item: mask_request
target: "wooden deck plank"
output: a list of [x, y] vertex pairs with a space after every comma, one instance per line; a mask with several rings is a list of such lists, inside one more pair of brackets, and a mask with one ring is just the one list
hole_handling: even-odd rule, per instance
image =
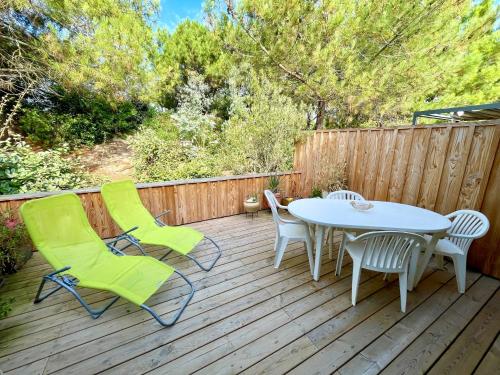
[[500, 319], [498, 319], [500, 311], [500, 291], [497, 290], [495, 294], [474, 318], [466, 328], [435, 364], [434, 364], [429, 372], [430, 375], [466, 373], [472, 373], [487, 351], [493, 341], [500, 330]]
[[[194, 373], [262, 373], [307, 372], [328, 373], [339, 368], [339, 373], [373, 373], [393, 369], [407, 371], [403, 364], [412, 360], [417, 366], [408, 370], [446, 372], [461, 360], [467, 347], [467, 371], [477, 366], [477, 373], [495, 373], [499, 366], [498, 311], [499, 281], [468, 272], [468, 285], [472, 285], [463, 296], [458, 295], [452, 272], [427, 270], [426, 277], [408, 297], [408, 313], [399, 312], [399, 293], [396, 281], [387, 285], [373, 272], [364, 273], [357, 307], [350, 306], [350, 267], [346, 266], [341, 278], [333, 275], [334, 262], [324, 254], [322, 276], [319, 282], [312, 282], [304, 249], [301, 243], [292, 243], [279, 270], [273, 268], [274, 229], [269, 214], [264, 212], [254, 219], [239, 215], [189, 224], [216, 238], [224, 246], [224, 254], [212, 272], [201, 272], [195, 265], [179, 256], [170, 257], [168, 261], [189, 275], [197, 287], [197, 293], [180, 321], [173, 328], [163, 329], [147, 314], [124, 301], [119, 302], [97, 320], [90, 319], [81, 307], [67, 294], [57, 294], [37, 306], [31, 303], [40, 277], [50, 269], [39, 254], [35, 254], [23, 270], [10, 278], [5, 293], [17, 296], [12, 314], [0, 322], [0, 370], [8, 374], [93, 373]], [[177, 278], [164, 285], [150, 300], [160, 314], [167, 314], [175, 309], [186, 290]], [[81, 290], [90, 301], [99, 302], [108, 298], [108, 293], [91, 290]], [[202, 259], [209, 261], [215, 250], [202, 246], [198, 252]], [[149, 247], [152, 256], [159, 256], [164, 250], [159, 247]], [[434, 354], [421, 354], [423, 346], [430, 346]], [[344, 264], [350, 264], [350, 257], [345, 257]], [[179, 215], [186, 217], [187, 213], [180, 210]]]
[[404, 350], [390, 365], [385, 368], [382, 374], [406, 374], [421, 373], [427, 371], [433, 363], [447, 348], [465, 326], [481, 308], [484, 303], [493, 295], [498, 288], [499, 281], [483, 276], [443, 314], [421, 335]]
[[[308, 336], [314, 335], [313, 342], [315, 346], [314, 352], [307, 356], [295, 356], [284, 362], [283, 357], [283, 351], [286, 357], [295, 350], [294, 345], [284, 349], [279, 353], [275, 353], [249, 370], [255, 370], [278, 373], [293, 369], [292, 373], [300, 373], [310, 368], [314, 368], [317, 373], [330, 373], [339, 367], [355, 354], [406, 315], [401, 313], [399, 299], [397, 298], [344, 334], [335, 325], [336, 321], [331, 321], [327, 330], [312, 332]], [[445, 283], [454, 276], [446, 272], [435, 272], [423, 281], [420, 289], [408, 295], [407, 314], [414, 310]]]
[[[344, 375], [351, 374], [375, 374], [380, 372], [384, 368], [393, 360], [446, 310], [457, 301], [460, 296], [456, 289], [455, 281], [452, 279], [442, 288], [434, 294], [425, 302], [386, 331], [340, 368], [337, 372]], [[467, 280], [467, 286], [469, 287], [481, 276], [476, 273], [474, 274], [469, 274]]]
[[497, 332], [496, 338], [492, 346], [491, 346], [474, 373], [476, 375], [487, 375], [496, 374], [500, 373], [500, 332]]

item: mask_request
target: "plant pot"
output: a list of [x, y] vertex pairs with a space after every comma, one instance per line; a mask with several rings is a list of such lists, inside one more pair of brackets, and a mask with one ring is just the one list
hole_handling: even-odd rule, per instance
[[283, 199], [282, 197], [281, 203], [283, 206], [287, 206], [296, 199], [292, 197], [284, 197]]
[[243, 204], [244, 204], [244, 208], [246, 213], [254, 213], [260, 210], [260, 203], [258, 202], [250, 202], [244, 201]]
[[[263, 201], [263, 209], [267, 209], [271, 207], [268, 204], [267, 199], [264, 194]], [[282, 196], [280, 192], [276, 192], [278, 193], [273, 193], [278, 203], [279, 202], [280, 204]]]

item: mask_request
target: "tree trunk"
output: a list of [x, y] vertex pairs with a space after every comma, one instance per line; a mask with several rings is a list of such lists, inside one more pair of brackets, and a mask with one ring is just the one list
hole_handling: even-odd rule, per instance
[[317, 109], [316, 120], [315, 129], [317, 130], [322, 129], [324, 124], [324, 120], [325, 114], [326, 104], [324, 100], [319, 100], [318, 103]]

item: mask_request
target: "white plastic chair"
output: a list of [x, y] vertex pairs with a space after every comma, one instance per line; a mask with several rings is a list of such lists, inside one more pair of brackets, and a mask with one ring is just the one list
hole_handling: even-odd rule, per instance
[[401, 306], [401, 310], [404, 314], [406, 310], [407, 290], [409, 260], [412, 253], [416, 253], [427, 244], [424, 237], [416, 234], [403, 232], [385, 231], [380, 232], [367, 232], [356, 237], [349, 233], [345, 233], [345, 247], [353, 261], [352, 286], [352, 305], [356, 305], [359, 281], [362, 268], [385, 273], [398, 273], [399, 279]]
[[274, 268], [278, 268], [280, 264], [289, 241], [294, 240], [301, 241], [305, 243], [307, 253], [310, 267], [311, 275], [313, 272], [313, 261], [312, 242], [307, 224], [305, 222], [285, 219], [280, 216], [278, 212], [278, 208], [287, 209], [287, 207], [279, 204], [274, 195], [270, 190], [265, 190], [264, 193], [272, 212], [273, 219], [276, 225], [275, 258]]
[[[438, 241], [434, 250], [434, 254], [444, 256], [450, 257], [453, 261], [459, 293], [465, 293], [466, 277], [466, 266], [467, 254], [471, 244], [474, 239], [478, 239], [486, 234], [489, 228], [489, 222], [486, 216], [479, 212], [471, 210], [459, 210], [445, 216], [452, 221], [452, 226], [447, 232], [447, 237]], [[429, 241], [431, 237], [427, 236], [425, 238]]]
[[[327, 195], [326, 199], [343, 200], [350, 200], [348, 201], [357, 200], [365, 201], [364, 197], [360, 194], [356, 192], [345, 190], [337, 190], [339, 191], [331, 192]], [[339, 247], [339, 251], [337, 259], [336, 271], [336, 275], [340, 275], [343, 258], [344, 252], [344, 247], [343, 245], [344, 241], [344, 237], [343, 237], [341, 246]], [[329, 258], [331, 259], [333, 258], [333, 254], [334, 236], [335, 228], [331, 228], [328, 232], [329, 246]]]

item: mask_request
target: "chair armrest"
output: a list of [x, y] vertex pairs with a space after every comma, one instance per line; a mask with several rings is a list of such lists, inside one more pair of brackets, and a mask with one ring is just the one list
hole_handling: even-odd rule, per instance
[[344, 232], [344, 234], [346, 238], [347, 241], [350, 242], [355, 241], [357, 239], [357, 235], [356, 237], [353, 233], [348, 232]]
[[476, 235], [458, 234], [452, 234], [448, 233], [444, 236], [447, 237], [461, 238], [466, 239], [475, 239], [480, 238]]
[[302, 225], [307, 224], [303, 221], [296, 220], [284, 219], [280, 217], [280, 219], [279, 219], [281, 223], [288, 224]]
[[288, 207], [280, 204], [277, 202], [276, 203], [277, 207], [281, 209], [288, 210]]
[[168, 209], [155, 216], [155, 220], [156, 222], [159, 226], [163, 226], [167, 225], [164, 221], [159, 218], [163, 216], [164, 216], [172, 211], [169, 209]]
[[122, 233], [110, 240], [104, 242], [107, 244], [115, 244], [119, 241], [123, 239], [128, 239], [129, 233], [131, 233], [133, 231], [138, 229], [138, 226], [136, 226]]

